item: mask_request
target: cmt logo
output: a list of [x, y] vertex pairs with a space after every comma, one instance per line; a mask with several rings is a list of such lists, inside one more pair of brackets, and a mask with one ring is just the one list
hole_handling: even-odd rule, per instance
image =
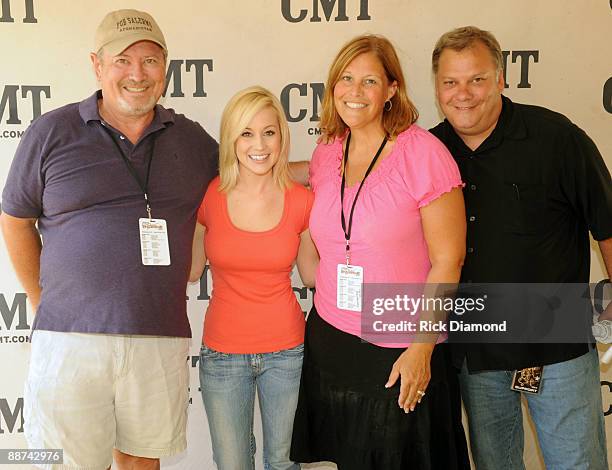
[[[603, 92], [603, 107], [607, 112], [612, 114], [612, 77], [610, 77], [604, 85]], [[611, 8], [612, 6], [612, 0], [611, 1]]]
[[[19, 112], [21, 106], [27, 105], [31, 111], [32, 121], [41, 115], [41, 104], [42, 94], [47, 99], [51, 99], [51, 89], [49, 85], [42, 86], [36, 85], [5, 85], [2, 90], [0, 101], [0, 124], [1, 124], [8, 106], [8, 117], [5, 124], [22, 124]], [[18, 92], [21, 88], [20, 99], [22, 100], [18, 101]]]
[[[280, 94], [280, 100], [285, 112], [288, 122], [299, 122], [307, 118], [312, 122], [317, 122], [320, 120], [319, 111], [324, 92], [324, 83], [290, 83], [283, 88]], [[320, 134], [320, 129], [314, 127], [307, 130], [310, 135]], [[292, 105], [297, 98], [302, 106], [309, 106], [307, 107], [299, 107], [300, 105]]]
[[[612, 395], [612, 382], [606, 381], [601, 381], [601, 384], [602, 388], [605, 387], [609, 388], [608, 389], [608, 393], [607, 391], [608, 396]], [[605, 412], [604, 410], [604, 416], [608, 416], [612, 415], [612, 406], [611, 404]], [[603, 394], [605, 397], [605, 392]]]
[[171, 97], [184, 97], [183, 86], [183, 73], [195, 73], [195, 85], [192, 97], [206, 97], [207, 94], [204, 88], [204, 77], [205, 69], [211, 73], [213, 70], [213, 59], [175, 59], [169, 61], [168, 69], [166, 75], [166, 87], [163, 94], [165, 96], [172, 83], [172, 91], [170, 94]]
[[[5, 433], [5, 427], [10, 434], [14, 432], [23, 433], [24, 431], [23, 407], [24, 405], [23, 398], [18, 398], [13, 408], [11, 406], [6, 398], [0, 398], [0, 435]], [[15, 431], [16, 424], [19, 419], [19, 426]]]
[[[309, 22], [322, 22], [319, 7], [321, 7], [326, 21], [342, 22], [350, 20], [347, 14], [347, 0], [302, 0], [297, 2], [290, 0], [281, 0], [281, 13], [287, 22], [296, 23], [304, 21], [308, 16], [310, 12], [307, 8], [299, 8], [299, 6], [312, 3], [312, 11]], [[358, 14], [355, 19], [359, 21], [372, 20], [369, 11], [369, 0], [349, 1], [355, 10], [358, 5]], [[293, 4], [299, 3], [298, 8], [292, 8]], [[336, 17], [333, 17], [335, 11]]]
[[[199, 293], [196, 299], [199, 300], [203, 300], [210, 301], [209, 277], [210, 265], [206, 264], [202, 275], [199, 282]], [[187, 296], [187, 300], [190, 300], [189, 296]]]
[[[195, 300], [203, 300], [210, 301], [210, 293], [209, 276], [210, 266], [207, 264], [201, 277], [199, 283], [199, 293]], [[308, 300], [308, 292], [313, 290], [306, 287], [292, 287], [293, 292], [294, 292], [299, 300]], [[192, 367], [196, 367], [197, 361], [192, 359]], [[187, 300], [190, 300], [189, 296], [187, 296]], [[194, 356], [195, 358], [199, 356]]]
[[508, 59], [510, 55], [513, 64], [519, 60], [520, 64], [520, 81], [517, 86], [517, 88], [531, 88], [531, 84], [529, 82], [529, 71], [530, 59], [533, 58], [534, 63], [538, 63], [539, 59], [539, 50], [517, 50], [515, 51], [502, 51], [503, 57], [503, 71], [505, 84], [505, 88], [509, 88], [507, 80]]
[[38, 21], [34, 14], [34, 0], [21, 0], [18, 2], [14, 0], [1, 0], [0, 3], [0, 23], [12, 23], [15, 21], [11, 14], [11, 3], [21, 3], [21, 1], [25, 4], [25, 16], [22, 21], [24, 23], [37, 23]]
[[596, 313], [599, 314], [603, 313], [605, 309], [603, 304], [607, 304], [611, 300], [610, 294], [606, 290], [606, 286], [611, 285], [610, 279], [603, 279], [598, 282], [594, 287], [592, 296], [593, 306]]
[[[17, 293], [14, 297], [11, 306], [9, 307], [7, 300], [4, 294], [0, 294], [0, 315], [5, 329], [10, 330], [12, 329], [16, 319], [17, 322], [14, 328], [16, 330], [29, 330], [30, 326], [27, 321], [27, 297], [25, 293]], [[0, 324], [0, 330], [2, 330], [2, 326]]]

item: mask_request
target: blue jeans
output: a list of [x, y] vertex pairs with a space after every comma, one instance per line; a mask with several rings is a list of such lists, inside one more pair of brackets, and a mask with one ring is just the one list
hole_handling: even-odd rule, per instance
[[255, 390], [257, 391], [262, 420], [263, 436], [263, 462], [265, 470], [298, 470], [300, 466], [290, 460], [289, 455], [294, 417], [297, 403], [303, 355], [303, 345], [277, 352], [256, 354], [231, 354], [218, 352], [203, 345], [200, 354], [200, 384], [211, 435], [214, 460], [219, 470], [254, 470], [255, 439], [253, 429]]
[[[541, 390], [537, 395], [525, 393], [529, 411], [535, 425], [546, 467], [551, 470], [572, 469], [608, 470], [607, 454], [597, 349], [593, 349], [580, 357], [559, 363], [544, 366]], [[469, 374], [464, 363], [459, 377], [462, 395], [469, 421], [470, 444], [474, 461], [478, 470], [524, 470], [523, 455], [524, 440], [521, 403], [521, 393], [510, 390], [513, 371], [491, 371]]]

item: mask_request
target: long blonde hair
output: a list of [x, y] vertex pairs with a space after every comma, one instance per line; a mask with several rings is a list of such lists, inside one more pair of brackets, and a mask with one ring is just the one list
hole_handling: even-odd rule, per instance
[[252, 86], [236, 93], [228, 102], [223, 112], [221, 121], [219, 155], [220, 191], [228, 192], [237, 184], [239, 173], [239, 164], [235, 149], [236, 140], [258, 112], [267, 107], [272, 108], [275, 112], [278, 120], [281, 142], [281, 149], [279, 157], [273, 168], [273, 179], [280, 188], [284, 189], [290, 186], [288, 158], [290, 143], [290, 136], [288, 124], [281, 103], [270, 91], [260, 86]]

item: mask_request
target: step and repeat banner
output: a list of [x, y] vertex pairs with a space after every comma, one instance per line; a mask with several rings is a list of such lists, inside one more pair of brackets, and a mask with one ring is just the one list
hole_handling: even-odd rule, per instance
[[[516, 101], [541, 105], [561, 112], [586, 131], [597, 144], [608, 166], [612, 168], [612, 63], [609, 58], [612, 41], [612, 0], [515, 0], [511, 2], [475, 0], [284, 0], [106, 0], [0, 0], [0, 185], [4, 185], [9, 166], [20, 137], [32, 120], [51, 109], [86, 98], [97, 87], [89, 60], [95, 28], [108, 11], [121, 8], [135, 8], [151, 12], [164, 32], [169, 46], [168, 85], [161, 103], [200, 122], [214, 138], [218, 138], [220, 115], [227, 100], [239, 89], [259, 83], [279, 95], [292, 129], [291, 160], [309, 160], [317, 138], [322, 95], [328, 67], [340, 46], [353, 36], [367, 32], [386, 35], [397, 46], [412, 97], [420, 112], [420, 126], [431, 127], [442, 118], [435, 104], [430, 63], [431, 51], [440, 34], [461, 25], [474, 25], [493, 31], [504, 49], [506, 87], [505, 94]], [[29, 334], [33, 318], [25, 294], [13, 274], [5, 248], [0, 243], [0, 448], [24, 448], [23, 387], [29, 359]], [[204, 313], [211, 289], [210, 279], [205, 275], [200, 283], [187, 286], [187, 302], [193, 333], [189, 449], [180, 456], [162, 461], [163, 469], [214, 469], [206, 419], [198, 389], [197, 362]], [[601, 381], [609, 444], [608, 456], [612, 462], [612, 368], [602, 366]], [[531, 423], [527, 425], [525, 457], [528, 469], [543, 468]], [[591, 280], [595, 283], [606, 278], [604, 267], [593, 242]], [[295, 290], [305, 312], [313, 301], [311, 292], [301, 287], [296, 275]], [[261, 428], [256, 424], [256, 436], [261, 449]], [[317, 465], [310, 468], [331, 469], [332, 465]], [[261, 469], [261, 453], [259, 449], [256, 463]]]

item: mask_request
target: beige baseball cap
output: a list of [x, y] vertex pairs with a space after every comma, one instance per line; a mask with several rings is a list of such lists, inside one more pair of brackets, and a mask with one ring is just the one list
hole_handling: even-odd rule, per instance
[[167, 52], [165, 39], [161, 30], [151, 15], [145, 12], [131, 9], [123, 9], [108, 13], [97, 28], [95, 36], [94, 50], [96, 53], [103, 47], [108, 54], [112, 56], [118, 55], [134, 43], [145, 40], [155, 42]]

